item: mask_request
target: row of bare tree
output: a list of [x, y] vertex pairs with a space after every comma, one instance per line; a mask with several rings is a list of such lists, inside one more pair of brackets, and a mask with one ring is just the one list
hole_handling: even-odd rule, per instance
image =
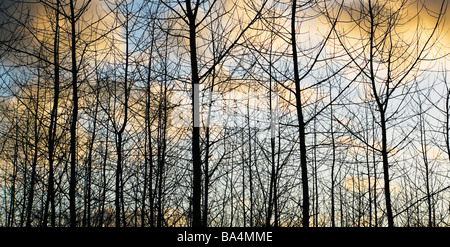
[[176, 1], [140, 0], [47, 0], [17, 1], [7, 0], [1, 3], [0, 20], [0, 221], [2, 226], [69, 226], [73, 227], [130, 226], [156, 227], [171, 226], [370, 226], [448, 226], [450, 222], [450, 84], [447, 80], [446, 56], [448, 41], [445, 24], [447, 1], [317, 0], [292, 1], [276, 0], [241, 1], [217, 0]]

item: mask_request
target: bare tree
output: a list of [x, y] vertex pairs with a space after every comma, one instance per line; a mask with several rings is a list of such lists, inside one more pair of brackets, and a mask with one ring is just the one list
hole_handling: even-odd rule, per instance
[[[401, 145], [401, 142], [395, 144], [388, 140], [389, 136], [389, 122], [398, 112], [399, 106], [406, 103], [404, 95], [409, 91], [408, 82], [428, 53], [442, 20], [442, 16], [444, 13], [445, 1], [443, 1], [435, 17], [435, 23], [431, 30], [430, 34], [417, 33], [414, 40], [402, 38], [398, 30], [409, 23], [405, 20], [409, 21], [417, 16], [407, 16], [407, 9], [411, 3], [407, 1], [399, 1], [382, 3], [370, 1], [366, 2], [361, 1], [346, 8], [347, 14], [356, 27], [363, 35], [359, 40], [365, 43], [361, 46], [350, 48], [350, 43], [345, 40], [344, 35], [353, 36], [349, 31], [338, 34], [340, 43], [345, 49], [350, 59], [361, 72], [377, 110], [378, 114], [377, 121], [381, 134], [380, 147], [371, 146], [382, 155], [385, 204], [389, 228], [394, 226], [394, 216], [392, 208], [389, 167], [393, 164], [389, 164], [389, 156], [395, 146]], [[389, 102], [399, 100], [398, 105], [390, 109]]]

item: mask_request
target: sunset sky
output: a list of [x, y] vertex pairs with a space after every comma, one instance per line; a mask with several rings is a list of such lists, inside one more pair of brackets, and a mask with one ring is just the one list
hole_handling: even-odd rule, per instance
[[[59, 225], [77, 224], [81, 226], [91, 225], [108, 226], [132, 225], [159, 226], [192, 226], [194, 138], [193, 111], [195, 90], [194, 71], [199, 75], [200, 133], [198, 137], [200, 157], [200, 204], [206, 226], [264, 226], [301, 226], [304, 215], [304, 186], [309, 184], [310, 226], [329, 226], [336, 221], [339, 226], [376, 226], [388, 224], [386, 184], [390, 186], [395, 224], [400, 226], [449, 225], [450, 142], [448, 138], [450, 118], [450, 82], [447, 77], [450, 66], [450, 13], [440, 16], [442, 1], [370, 1], [376, 25], [371, 26], [367, 0], [317, 1], [317, 6], [298, 1], [295, 23], [295, 47], [291, 34], [292, 0], [236, 0], [199, 1], [194, 33], [184, 1], [110, 0], [75, 1], [74, 8], [79, 15], [76, 20], [76, 47], [71, 42], [70, 1], [61, 0], [59, 25], [56, 34], [55, 1], [22, 1], [4, 0], [0, 5], [0, 211], [8, 213], [0, 218], [0, 226], [45, 225], [54, 204]], [[293, 47], [297, 49], [298, 72], [294, 68]], [[302, 172], [303, 156], [307, 161], [306, 181]], [[193, 42], [189, 35], [195, 35], [195, 57], [190, 46]], [[76, 172], [72, 173], [70, 161], [76, 160]], [[75, 210], [71, 205], [69, 214], [69, 198], [77, 202]], [[76, 96], [78, 119], [73, 116]], [[76, 134], [75, 148], [68, 148]], [[385, 182], [386, 169], [390, 174], [390, 181]], [[77, 187], [74, 200], [73, 190], [74, 180]]]

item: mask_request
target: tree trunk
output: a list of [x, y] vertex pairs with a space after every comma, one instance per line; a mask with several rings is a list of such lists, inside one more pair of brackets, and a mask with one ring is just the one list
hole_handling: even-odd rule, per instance
[[129, 56], [129, 31], [128, 22], [129, 18], [128, 13], [128, 9], [125, 18], [125, 58], [124, 91], [125, 96], [123, 108], [124, 108], [124, 119], [122, 125], [119, 130], [117, 134], [117, 165], [116, 169], [115, 190], [115, 197], [116, 219], [116, 227], [121, 227], [121, 216], [123, 225], [126, 226], [124, 209], [123, 180], [123, 135], [125, 131], [127, 125], [128, 117], [128, 109], [129, 93], [128, 78]]
[[[150, 121], [151, 95], [151, 71], [153, 48], [153, 40], [152, 38], [152, 43], [149, 56], [148, 72], [147, 79], [146, 99], [145, 126], [146, 131], [145, 148], [144, 178], [144, 185], [142, 199], [141, 220], [141, 224], [144, 228], [145, 224], [145, 215], [147, 190], [149, 191], [150, 205], [150, 227], [154, 226], [153, 225], [153, 204], [152, 200], [153, 196], [152, 191], [152, 178], [153, 174], [152, 172], [153, 168], [152, 145], [152, 139], [151, 126], [152, 122]], [[148, 169], [150, 169], [150, 175], [148, 175]], [[153, 38], [153, 31], [151, 37]], [[151, 29], [154, 30], [154, 28]]]
[[380, 109], [381, 126], [382, 138], [382, 149], [383, 165], [384, 187], [385, 196], [386, 208], [388, 220], [388, 226], [390, 227], [394, 227], [393, 216], [393, 214], [391, 204], [390, 186], [389, 169], [388, 157], [387, 144], [387, 132], [386, 127], [385, 112]]
[[89, 142], [87, 166], [87, 171], [86, 192], [86, 196], [85, 201], [86, 199], [85, 218], [85, 223], [87, 227], [91, 227], [91, 193], [92, 191], [91, 187], [92, 173], [92, 162], [93, 150], [96, 136], [97, 120], [98, 109], [99, 105], [99, 101], [100, 87], [98, 86], [99, 80], [97, 79], [96, 97], [96, 101], [95, 105], [93, 123], [93, 128], [90, 142]]
[[77, 160], [76, 143], [77, 136], [76, 135], [77, 130], [78, 108], [78, 84], [77, 79], [76, 40], [76, 23], [75, 8], [74, 1], [70, 0], [70, 13], [71, 35], [71, 49], [72, 67], [71, 71], [72, 75], [72, 97], [73, 107], [71, 123], [70, 128], [70, 170], [69, 193], [70, 227], [76, 227], [76, 164]]
[[192, 225], [194, 227], [200, 227], [202, 223], [201, 220], [201, 166], [200, 143], [200, 128], [199, 105], [199, 87], [200, 79], [199, 81], [196, 44], [196, 17], [191, 7], [190, 2], [187, 2], [186, 6], [189, 22], [189, 37], [190, 59], [192, 79], [191, 83], [192, 89], [192, 105], [193, 109], [192, 114], [193, 117], [192, 144], [193, 172], [192, 199], [193, 212]]
[[[331, 224], [332, 227], [336, 227], [335, 212], [335, 174], [336, 154], [336, 147], [333, 124], [333, 116], [334, 118], [333, 111], [333, 104], [330, 104], [330, 123], [331, 131], [330, 129], [331, 134], [332, 150], [332, 154], [331, 175]], [[330, 97], [331, 99], [331, 95], [330, 93]]]
[[293, 0], [292, 4], [291, 29], [291, 43], [293, 55], [294, 75], [295, 91], [296, 103], [296, 107], [299, 129], [300, 153], [301, 176], [302, 190], [302, 197], [303, 206], [302, 211], [303, 215], [302, 219], [302, 223], [304, 227], [309, 227], [309, 196], [308, 175], [307, 168], [306, 145], [306, 139], [305, 126], [303, 114], [302, 110], [301, 95], [300, 80], [299, 71], [297, 50], [296, 43], [296, 34], [295, 21], [297, 0]]
[[425, 177], [426, 193], [426, 197], [428, 213], [428, 227], [433, 227], [432, 207], [431, 203], [430, 182], [430, 175], [428, 159], [427, 154], [427, 150], [426, 133], [424, 125], [425, 124], [423, 118], [422, 105], [423, 104], [419, 103], [419, 117], [420, 135], [421, 149], [423, 160], [425, 167]]
[[27, 217], [26, 226], [29, 227], [31, 226], [32, 216], [32, 210], [34, 198], [34, 192], [36, 180], [36, 172], [38, 157], [39, 136], [38, 119], [38, 107], [40, 90], [40, 67], [38, 67], [38, 81], [36, 95], [37, 95], [36, 99], [35, 112], [33, 113], [34, 117], [34, 151], [32, 165], [32, 171], [30, 184], [30, 188], [28, 200], [27, 211]]
[[[48, 153], [49, 166], [48, 187], [48, 191], [47, 200], [49, 201], [51, 213], [50, 218], [51, 226], [55, 228], [56, 221], [55, 209], [55, 205], [54, 178], [54, 154], [56, 133], [57, 121], [57, 115], [59, 99], [59, 87], [60, 81], [59, 76], [60, 72], [59, 63], [59, 9], [60, 1], [56, 1], [55, 22], [54, 50], [54, 92], [53, 105], [50, 118], [49, 132]], [[45, 211], [44, 222], [44, 226], [48, 225], [47, 224], [47, 214], [48, 210], [46, 207]]]
[[[106, 201], [107, 181], [106, 172], [107, 168], [108, 150], [109, 144], [108, 146], [109, 140], [109, 128], [106, 128], [105, 148], [105, 151], [103, 159], [102, 171], [103, 185], [101, 198], [99, 224], [100, 227], [103, 227], [104, 221], [105, 205]], [[108, 100], [108, 106], [110, 105]]]

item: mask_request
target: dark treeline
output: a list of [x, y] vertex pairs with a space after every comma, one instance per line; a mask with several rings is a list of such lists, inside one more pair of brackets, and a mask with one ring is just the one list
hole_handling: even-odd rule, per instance
[[223, 0], [184, 1], [132, 0], [46, 0], [16, 1], [1, 1], [0, 23], [0, 225], [9, 227], [40, 226], [104, 227], [231, 226], [317, 227], [448, 226], [450, 221], [450, 92], [446, 65], [448, 45], [446, 18], [447, 1], [317, 0], [296, 1], [272, 0], [245, 1]]

